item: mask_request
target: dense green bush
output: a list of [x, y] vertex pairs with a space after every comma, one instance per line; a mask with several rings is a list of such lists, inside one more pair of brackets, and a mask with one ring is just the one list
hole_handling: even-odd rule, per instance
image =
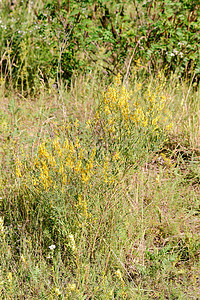
[[200, 37], [199, 39], [200, 19], [199, 1], [172, 1], [166, 0], [164, 1], [151, 1], [143, 2], [143, 8], [141, 12], [137, 11], [138, 26], [141, 21], [141, 26], [136, 27], [138, 38], [144, 37], [140, 43], [140, 52], [142, 49], [147, 50], [146, 54], [146, 58], [150, 63], [152, 69], [165, 68], [174, 72], [178, 66], [181, 75], [196, 74], [200, 73], [199, 53]]
[[199, 80], [200, 69], [199, 48], [200, 9], [198, 1], [176, 1], [170, 0], [142, 1], [117, 1], [93, 0], [83, 1], [56, 0], [52, 1], [22, 1], [17, 5], [10, 7], [5, 0], [1, 4], [2, 13], [0, 29], [1, 64], [1, 77], [8, 82], [13, 83], [16, 87], [30, 91], [34, 82], [42, 81], [46, 82], [51, 78], [58, 83], [61, 78], [69, 82], [74, 71], [82, 71], [87, 72], [93, 70], [102, 74], [116, 75], [119, 71], [128, 75], [134, 72], [132, 67], [140, 60], [140, 69], [146, 74], [153, 74], [164, 68], [167, 76], [172, 72], [177, 72], [179, 76], [192, 77]]

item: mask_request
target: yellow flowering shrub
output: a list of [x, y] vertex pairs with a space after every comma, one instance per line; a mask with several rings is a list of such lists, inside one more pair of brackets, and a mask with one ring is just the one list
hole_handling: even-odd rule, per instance
[[67, 237], [67, 227], [69, 232], [75, 234], [80, 230], [92, 235], [92, 226], [98, 226], [102, 213], [107, 205], [105, 195], [116, 187], [120, 178], [131, 165], [136, 165], [145, 158], [148, 153], [160, 147], [166, 136], [166, 132], [170, 125], [170, 114], [166, 109], [166, 98], [162, 92], [163, 86], [148, 87], [144, 94], [145, 101], [141, 101], [136, 92], [129, 92], [126, 87], [122, 85], [121, 76], [118, 74], [113, 85], [108, 88], [93, 118], [89, 119], [86, 124], [81, 124], [77, 119], [70, 122], [59, 124], [55, 122], [51, 125], [54, 129], [54, 137], [40, 142], [33, 164], [26, 170], [20, 159], [15, 158], [17, 180], [24, 183], [25, 187], [29, 187], [37, 196], [35, 206], [43, 210], [42, 217], [46, 216], [45, 226], [50, 231]]
[[[134, 162], [142, 156], [143, 156], [143, 152], [148, 152], [160, 146], [164, 140], [166, 135], [165, 132], [171, 128], [170, 118], [171, 118], [170, 112], [166, 108], [166, 98], [162, 91], [163, 87], [161, 83], [156, 87], [149, 87], [144, 94], [145, 103], [142, 103], [141, 99], [137, 96], [137, 90], [131, 93], [122, 84], [120, 73], [116, 78], [113, 86], [110, 86], [105, 94], [93, 121], [88, 122], [88, 126], [93, 127], [93, 134], [98, 135], [98, 139], [101, 140], [101, 146], [109, 152], [113, 160], [114, 158], [118, 158], [119, 162], [125, 161]], [[119, 158], [121, 152], [121, 161]]]
[[88, 155], [87, 151], [84, 147], [80, 145], [80, 142], [77, 137], [75, 144], [67, 138], [62, 142], [57, 136], [48, 150], [44, 142], [39, 146], [38, 155], [35, 160], [35, 163], [33, 167], [36, 175], [32, 177], [34, 185], [39, 186], [45, 190], [51, 189], [57, 187], [63, 190], [66, 185], [70, 183], [71, 180], [75, 180], [76, 176], [80, 180], [79, 184], [87, 184], [87, 183], [93, 174], [94, 164], [94, 159], [96, 151], [94, 147]]

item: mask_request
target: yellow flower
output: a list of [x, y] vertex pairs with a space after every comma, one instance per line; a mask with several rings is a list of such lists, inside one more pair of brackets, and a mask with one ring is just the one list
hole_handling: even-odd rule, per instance
[[74, 124], [75, 128], [78, 128], [79, 126], [79, 120], [77, 118]]
[[90, 177], [87, 173], [82, 173], [82, 181], [83, 183], [87, 183], [89, 181]]
[[122, 85], [121, 84], [121, 76], [119, 72], [115, 79], [115, 84], [114, 82], [115, 87]]
[[18, 166], [16, 168], [16, 174], [18, 178], [22, 177], [21, 171], [20, 170]]
[[165, 127], [168, 132], [172, 127], [172, 123], [169, 124], [165, 126], [167, 127]]
[[107, 115], [111, 114], [108, 104], [107, 106], [106, 104], [105, 108], [105, 112]]
[[116, 160], [119, 160], [119, 157], [120, 153], [118, 149], [113, 157], [115, 161]]

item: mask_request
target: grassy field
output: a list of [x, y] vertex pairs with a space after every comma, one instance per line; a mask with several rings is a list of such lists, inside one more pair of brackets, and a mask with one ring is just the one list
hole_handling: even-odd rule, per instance
[[161, 72], [156, 78], [145, 79], [137, 75], [123, 83], [123, 78], [118, 75], [110, 86], [91, 73], [89, 75], [73, 77], [70, 85], [46, 88], [42, 83], [37, 94], [25, 97], [19, 93], [5, 89], [2, 82], [0, 101], [0, 187], [1, 191], [0, 240], [0, 299], [199, 299], [200, 289], [200, 237], [199, 233], [200, 225], [199, 187], [200, 177], [200, 89], [189, 82], [182, 82], [174, 76], [166, 81]]
[[0, 4], [0, 171], [0, 299], [75, 299], [79, 300], [106, 299], [200, 299], [200, 133], [199, 42], [200, 11], [198, 1], [157, 0], [153, 1], [93, 0], [74, 1], [62, 0], [45, 1], [41, 0], [8, 1], [2, 0]]

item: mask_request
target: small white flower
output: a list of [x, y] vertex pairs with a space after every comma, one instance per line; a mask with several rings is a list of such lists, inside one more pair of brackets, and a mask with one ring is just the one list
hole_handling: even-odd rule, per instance
[[50, 247], [49, 245], [49, 249], [53, 251], [56, 247], [55, 245], [51, 245]]
[[174, 56], [175, 56], [175, 54], [173, 52], [169, 55]]
[[118, 269], [115, 273], [120, 280], [123, 281], [123, 278], [120, 270]]
[[76, 244], [74, 238], [75, 237], [71, 234], [69, 234], [69, 244], [72, 250], [75, 251], [76, 251]]
[[4, 232], [4, 221], [3, 217], [0, 216], [0, 233], [3, 234]]
[[57, 288], [55, 288], [55, 292], [58, 296], [61, 295], [61, 291]]
[[183, 57], [183, 53], [181, 51], [179, 54], [182, 59]]

